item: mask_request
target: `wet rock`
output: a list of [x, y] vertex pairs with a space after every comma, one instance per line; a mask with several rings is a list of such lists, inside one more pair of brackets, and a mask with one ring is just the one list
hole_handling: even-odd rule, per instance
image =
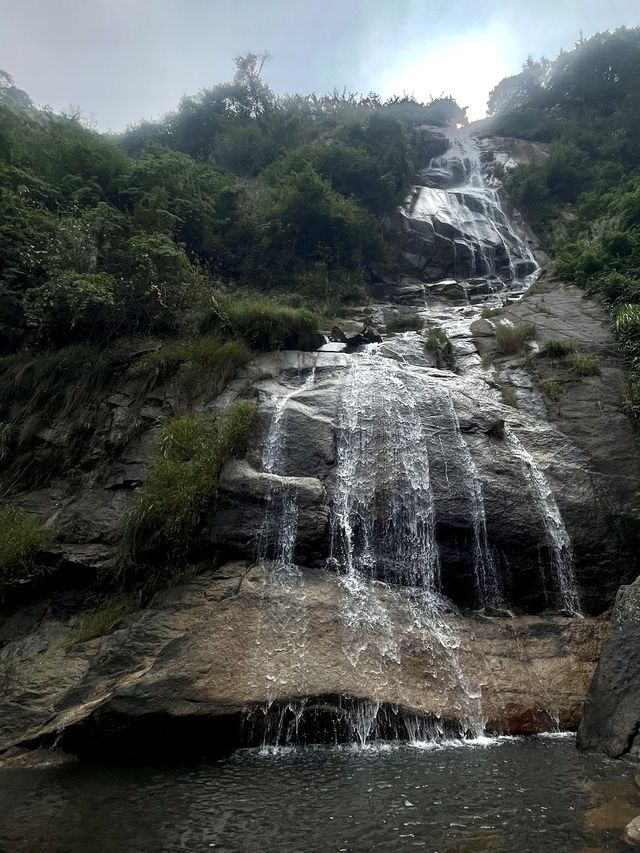
[[347, 345], [347, 347], [352, 348], [365, 344], [381, 340], [381, 337], [362, 322], [354, 320], [345, 320], [334, 326], [331, 331], [331, 336], [333, 340]]
[[496, 332], [495, 325], [487, 319], [482, 318], [473, 321], [470, 325], [470, 332], [476, 337], [494, 337]]
[[418, 147], [423, 162], [427, 162], [433, 158], [438, 157], [445, 153], [448, 149], [450, 144], [446, 134], [441, 128], [425, 125], [423, 125], [415, 128], [416, 143]]
[[[400, 592], [374, 583], [351, 603], [364, 606], [369, 618], [349, 625], [344, 620], [347, 590], [334, 573], [304, 569], [300, 579], [282, 583], [265, 569], [232, 562], [157, 597], [152, 608], [127, 615], [110, 635], [78, 644], [71, 640], [76, 618], [44, 616], [35, 623], [31, 632], [8, 643], [0, 652], [0, 751], [38, 738], [51, 740], [62, 732], [62, 747], [85, 753], [119, 743], [128, 753], [156, 722], [168, 737], [185, 738], [190, 728], [205, 740], [226, 737], [229, 751], [240, 743], [240, 729], [230, 734], [229, 721], [268, 698], [284, 702], [303, 696], [316, 697], [346, 695], [394, 705], [410, 713], [443, 715], [454, 720], [470, 710], [468, 684], [480, 686], [482, 713], [493, 731], [519, 733], [538, 730], [549, 723], [533, 713], [538, 707], [557, 707], [562, 726], [575, 726], [604, 627], [600, 620], [568, 620], [555, 617], [522, 617], [517, 619], [451, 620], [460, 641], [460, 662], [468, 682], [461, 685], [455, 662], [439, 646], [433, 634], [416, 626], [416, 614]], [[348, 656], [351, 629], [358, 640], [358, 666]]]
[[585, 814], [584, 821], [585, 827], [591, 831], [616, 830], [623, 830], [631, 820], [637, 816], [638, 812], [638, 806], [625, 799], [619, 798], [614, 798], [590, 810]]
[[329, 342], [319, 347], [318, 352], [332, 352], [337, 353], [346, 351], [349, 345], [345, 342]]
[[349, 344], [353, 344], [357, 340], [365, 333], [366, 327], [364, 323], [352, 320], [344, 320], [332, 328], [331, 333], [335, 340]]
[[31, 749], [25, 749], [16, 747], [8, 750], [0, 756], [0, 769], [31, 768], [40, 768], [65, 765], [76, 762], [77, 758], [74, 756], [61, 750], [43, 748]]
[[578, 733], [577, 744], [580, 749], [603, 751], [612, 756], [619, 756], [629, 751], [640, 725], [640, 578], [632, 584], [622, 587], [618, 593], [606, 636], [602, 654], [585, 703], [584, 715]]
[[631, 845], [636, 847], [640, 847], [640, 815], [639, 815], [629, 822], [625, 828], [625, 833], [624, 837], [626, 842]]
[[318, 479], [310, 477], [278, 477], [256, 471], [243, 461], [231, 461], [221, 474], [217, 504], [209, 525], [209, 535], [213, 544], [248, 558], [254, 558], [265, 519], [266, 500], [275, 487], [287, 489], [296, 498], [298, 510], [297, 558], [308, 561], [318, 559], [326, 552], [327, 544], [328, 510], [324, 488]]

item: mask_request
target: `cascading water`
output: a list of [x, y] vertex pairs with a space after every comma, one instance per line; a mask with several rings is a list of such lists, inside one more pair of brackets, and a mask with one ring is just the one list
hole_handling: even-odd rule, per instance
[[344, 567], [348, 582], [353, 583], [362, 578], [389, 580], [407, 587], [419, 587], [431, 593], [438, 588], [439, 560], [435, 536], [434, 501], [430, 478], [425, 426], [421, 413], [428, 387], [396, 361], [367, 352], [354, 358], [346, 381], [342, 407], [338, 417], [338, 447], [336, 492], [332, 516], [332, 556]]
[[[315, 367], [287, 393], [277, 398], [262, 455], [262, 470], [271, 477], [266, 496], [263, 520], [256, 548], [256, 561], [263, 569], [262, 618], [258, 632], [257, 646], [267, 649], [288, 646], [298, 663], [296, 675], [300, 689], [304, 692], [304, 660], [306, 645], [306, 608], [303, 576], [294, 559], [298, 519], [298, 505], [297, 494], [283, 474], [286, 461], [284, 454], [284, 439], [286, 434], [288, 406], [295, 396], [308, 390], [315, 382]], [[269, 655], [259, 655], [260, 676], [264, 676], [273, 687], [263, 709], [266, 720], [262, 738], [264, 748], [294, 739], [305, 705], [305, 698], [288, 702], [278, 709], [274, 720], [268, 717], [271, 706], [277, 697], [279, 688], [283, 682], [277, 664], [273, 666]], [[250, 724], [254, 712], [249, 710], [247, 716]], [[286, 607], [283, 603], [283, 594], [288, 594]]]
[[402, 210], [408, 230], [416, 235], [421, 242], [418, 265], [451, 273], [457, 278], [493, 277], [496, 283], [521, 289], [527, 287], [537, 276], [538, 265], [531, 250], [503, 210], [498, 191], [486, 183], [483, 176], [481, 153], [474, 137], [467, 129], [456, 131], [451, 128], [443, 132], [447, 134], [450, 149], [443, 156], [433, 158], [420, 174], [421, 184], [414, 187]]
[[[345, 371], [335, 417], [336, 459], [325, 485], [330, 496], [328, 567], [338, 576], [337, 608], [344, 663], [360, 676], [354, 683], [390, 688], [408, 649], [422, 661], [422, 676], [437, 693], [442, 713], [412, 713], [378, 701], [374, 689], [369, 698], [343, 693], [318, 701], [309, 690], [305, 660], [309, 582], [295, 560], [299, 504], [285, 452], [290, 411], [299, 404], [295, 397], [314, 390], [315, 373], [313, 369], [276, 399], [262, 458], [262, 474], [271, 478], [266, 495], [264, 519], [257, 544], [257, 562], [263, 569], [263, 610], [257, 643], [275, 653], [274, 660], [258, 655], [259, 674], [272, 685], [264, 710], [263, 746], [295, 742], [301, 725], [333, 708], [335, 732], [364, 746], [373, 737], [397, 737], [414, 741], [483, 735], [482, 694], [461, 666], [460, 616], [442, 589], [464, 590], [465, 605], [485, 614], [508, 614], [506, 586], [490, 540], [483, 482], [474, 457], [474, 444], [461, 427], [452, 390], [451, 373], [429, 367], [424, 338], [410, 331], [345, 356], [338, 369]], [[468, 133], [451, 133], [447, 155], [432, 159], [404, 214], [415, 234], [435, 252], [442, 267], [447, 244], [453, 253], [454, 274], [461, 258], [467, 257], [466, 276], [487, 275], [488, 290], [525, 288], [536, 277], [537, 265], [529, 247], [503, 212], [497, 191], [484, 182], [478, 145]], [[549, 484], [516, 435], [506, 427], [505, 442], [520, 464], [542, 526], [551, 565], [546, 578], [566, 612], [579, 615], [571, 544]], [[456, 568], [451, 582], [438, 527], [442, 525]], [[288, 662], [286, 676], [279, 669], [283, 649]]]
[[564, 610], [574, 615], [580, 615], [581, 611], [574, 570], [572, 545], [555, 498], [547, 480], [531, 455], [525, 448], [516, 434], [507, 427], [505, 437], [513, 455], [520, 461], [527, 475], [531, 493], [545, 529], [546, 542], [550, 555], [550, 572], [552, 584], [559, 595]]

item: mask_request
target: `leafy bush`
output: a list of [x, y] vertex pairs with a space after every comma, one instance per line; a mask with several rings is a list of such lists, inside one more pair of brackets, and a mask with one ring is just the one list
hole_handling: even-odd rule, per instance
[[6, 587], [27, 582], [39, 574], [36, 562], [37, 555], [51, 540], [52, 536], [50, 532], [44, 529], [39, 521], [17, 507], [7, 507], [0, 511], [0, 592]]
[[96, 332], [102, 333], [109, 324], [115, 303], [116, 283], [112, 276], [105, 273], [78, 273], [67, 271], [53, 277], [45, 283], [28, 291], [25, 301], [25, 315], [28, 325], [34, 329], [41, 338], [69, 340], [74, 337], [82, 339], [93, 337]]
[[212, 419], [199, 415], [184, 415], [166, 423], [159, 446], [159, 454], [148, 480], [139, 490], [135, 504], [126, 518], [123, 536], [123, 563], [132, 563], [143, 550], [161, 550], [165, 558], [181, 562], [188, 553], [207, 508], [216, 499], [220, 470], [231, 457], [244, 455], [255, 412], [255, 405], [247, 401], [236, 401], [223, 417]]
[[252, 350], [265, 351], [284, 349], [315, 349], [319, 344], [319, 334], [320, 318], [314, 313], [304, 308], [294, 308], [269, 299], [252, 298], [243, 300], [222, 299], [202, 322], [202, 330], [226, 338], [234, 337], [241, 338]]
[[534, 337], [535, 327], [531, 324], [520, 324], [515, 326], [503, 324], [496, 326], [496, 341], [501, 352], [510, 354], [514, 354], [522, 351], [526, 348], [526, 343]]
[[398, 333], [410, 331], [420, 331], [424, 326], [424, 319], [417, 314], [400, 314], [391, 319], [386, 325], [387, 331], [391, 333]]

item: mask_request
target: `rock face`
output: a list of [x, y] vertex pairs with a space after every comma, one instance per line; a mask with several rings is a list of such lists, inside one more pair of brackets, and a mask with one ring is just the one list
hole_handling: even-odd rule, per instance
[[[400, 591], [381, 586], [369, 589], [365, 618], [350, 627], [342, 619], [349, 591], [332, 573], [306, 570], [305, 601], [300, 601], [298, 584], [270, 584], [263, 569], [236, 562], [164, 594], [151, 609], [127, 616], [108, 637], [73, 644], [73, 631], [79, 617], [31, 613], [32, 631], [8, 643], [0, 652], [3, 680], [0, 751], [16, 743], [47, 743], [63, 732], [62, 745], [83, 755], [114, 750], [165, 749], [156, 739], [162, 730], [177, 750], [188, 746], [191, 727], [204, 750], [231, 750], [244, 740], [242, 725], [254, 707], [263, 725], [265, 701], [280, 706], [306, 700], [307, 706], [351, 713], [351, 727], [363, 726], [362, 714], [375, 717], [378, 705], [387, 707], [403, 737], [418, 715], [440, 719], [485, 718], [491, 731], [527, 733], [550, 728], [549, 708], [565, 728], [577, 725], [583, 694], [595, 663], [604, 626], [601, 620], [528, 617], [517, 619], [454, 619], [448, 640], [456, 638], [457, 649], [407, 617], [412, 607]], [[381, 645], [380, 625], [384, 622], [398, 626], [390, 645]], [[360, 649], [354, 658], [350, 632], [357, 629]], [[266, 659], [262, 651], [268, 643], [273, 653]], [[459, 665], [467, 675], [462, 681], [456, 671]], [[343, 699], [351, 697], [351, 712]]]
[[414, 187], [401, 211], [405, 250], [404, 257], [409, 270], [418, 271], [429, 281], [450, 274], [462, 279], [492, 274], [506, 279], [523, 278], [537, 269], [534, 257], [503, 211], [497, 191], [484, 182], [481, 173], [480, 153], [476, 142], [463, 132], [450, 137], [445, 156], [435, 156], [430, 152], [437, 150], [443, 134], [442, 129], [423, 127], [418, 130], [422, 140], [422, 150], [431, 155], [418, 174], [419, 185]]
[[[422, 182], [403, 209], [402, 268], [379, 283], [380, 303], [360, 309], [331, 332], [335, 341], [316, 352], [284, 352], [259, 356], [242, 369], [220, 397], [208, 391], [206, 377], [192, 408], [202, 415], [217, 415], [239, 396], [256, 400], [257, 411], [246, 457], [228, 463], [200, 531], [199, 554], [211, 569], [126, 617], [105, 637], [79, 643], [95, 575], [112, 564], [124, 513], [150, 472], [161, 424], [181, 410], [179, 393], [169, 381], [140, 399], [136, 389], [122, 382], [103, 403], [95, 439], [74, 476], [12, 499], [64, 534], [46, 558], [58, 566], [57, 591], [22, 608], [8, 608], [0, 626], [0, 751], [20, 744], [45, 748], [57, 740], [80, 754], [157, 749], [158, 740], [181, 749], [208, 744], [215, 753], [244, 743], [342, 739], [364, 741], [375, 735], [419, 739], [497, 732], [524, 733], [578, 725], [582, 701], [596, 664], [606, 622], [600, 618], [633, 565], [614, 546], [609, 527], [631, 509], [639, 465], [632, 434], [621, 412], [617, 384], [622, 372], [600, 309], [573, 290], [544, 277], [522, 298], [537, 260], [523, 230], [506, 218], [490, 177], [483, 183], [479, 151], [464, 140], [452, 151], [450, 133], [421, 127]], [[596, 733], [611, 721], [631, 741], [637, 728], [630, 669], [625, 676], [620, 650], [606, 682], [606, 652], [594, 682], [595, 700], [582, 728]], [[567, 369], [534, 356], [544, 338], [564, 335], [600, 357], [601, 376], [577, 380]], [[519, 352], [502, 352], [497, 328], [528, 323], [536, 328]], [[384, 324], [408, 311], [419, 313], [423, 331], [387, 335]], [[564, 387], [562, 408], [543, 391], [550, 381]], [[624, 618], [619, 650], [634, 636], [632, 619]]]
[[636, 749], [640, 746], [638, 735], [640, 728], [640, 578], [632, 584], [621, 588], [618, 594], [605, 639], [602, 654], [587, 696], [583, 719], [579, 728], [577, 744], [580, 749], [603, 751], [615, 757]]

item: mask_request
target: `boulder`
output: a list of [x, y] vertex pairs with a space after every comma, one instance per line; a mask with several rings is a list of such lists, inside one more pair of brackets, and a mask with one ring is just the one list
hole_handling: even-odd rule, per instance
[[495, 337], [496, 330], [495, 329], [495, 325], [487, 319], [481, 318], [473, 321], [470, 325], [471, 334], [475, 337]]
[[577, 744], [580, 749], [601, 751], [613, 757], [619, 756], [631, 750], [640, 726], [640, 578], [632, 584], [623, 587], [619, 590], [604, 642], [602, 654], [586, 699], [583, 718], [578, 731]]
[[638, 815], [629, 822], [625, 828], [625, 841], [632, 846], [640, 847], [640, 815]]

